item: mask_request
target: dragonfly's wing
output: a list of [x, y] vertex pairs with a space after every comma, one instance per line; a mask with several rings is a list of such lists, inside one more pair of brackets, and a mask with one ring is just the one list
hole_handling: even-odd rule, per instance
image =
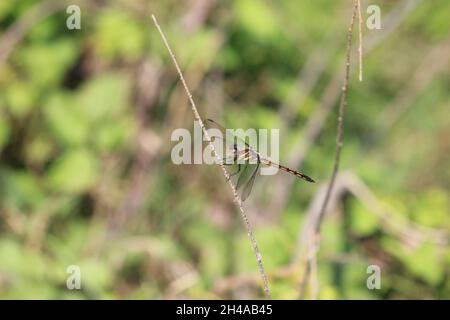
[[247, 169], [248, 169], [250, 165], [247, 163], [243, 164], [244, 168], [242, 169], [236, 184], [236, 189], [240, 189], [244, 183], [244, 182], [248, 180], [248, 176]]
[[215, 129], [221, 132], [222, 136], [222, 139], [227, 140], [226, 143], [231, 146], [233, 146], [237, 143], [242, 148], [249, 148], [249, 146], [244, 140], [237, 136], [232, 134], [231, 132], [215, 121], [211, 119], [207, 119], [203, 121], [207, 130], [211, 129]]
[[215, 121], [211, 119], [207, 119], [205, 120], [204, 121], [205, 127], [208, 131], [214, 129], [221, 133], [221, 137], [222, 139], [226, 139], [232, 141], [238, 137], [236, 137], [234, 136], [221, 125], [219, 124]]
[[[240, 200], [245, 201], [250, 194], [260, 166], [260, 162], [256, 161], [257, 157], [256, 153], [252, 151], [248, 144], [242, 139], [232, 134], [222, 126], [213, 120], [211, 119], [206, 119], [204, 123], [207, 130], [212, 133], [211, 136], [211, 140], [219, 140], [223, 141], [224, 150], [233, 151], [234, 149], [235, 155], [234, 160], [241, 160], [246, 162], [241, 165], [239, 172], [239, 177], [236, 184], [236, 189], [243, 187]], [[228, 152], [228, 156], [224, 157], [227, 161], [231, 159]], [[248, 160], [257, 162], [255, 163], [249, 163]], [[217, 135], [218, 132], [221, 136]]]
[[204, 124], [210, 136], [211, 140], [216, 148], [220, 158], [224, 159], [224, 164], [230, 164], [234, 162], [234, 156], [235, 150], [236, 138], [228, 132], [228, 134], [225, 128], [213, 120], [209, 119], [204, 120]]
[[233, 141], [234, 141], [232, 136], [226, 136], [226, 130], [220, 125], [211, 119], [207, 119], [203, 121], [206, 128], [217, 153], [223, 164], [230, 164], [234, 162], [234, 145]]
[[215, 121], [211, 119], [208, 118], [203, 121], [205, 126], [207, 129], [214, 128], [215, 128], [221, 131], [225, 134], [226, 130], [224, 127]]
[[250, 178], [246, 184], [242, 192], [241, 196], [241, 200], [244, 201], [247, 199], [250, 194], [255, 180], [258, 172], [259, 171], [260, 163], [257, 163], [254, 169]]

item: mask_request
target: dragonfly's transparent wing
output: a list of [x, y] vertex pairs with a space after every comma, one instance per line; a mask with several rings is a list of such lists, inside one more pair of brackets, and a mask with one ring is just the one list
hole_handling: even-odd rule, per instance
[[[224, 128], [212, 121], [206, 120], [205, 119], [204, 124], [215, 150], [217, 155], [221, 161], [222, 164], [231, 164], [234, 162], [235, 154], [232, 142], [232, 139], [227, 139], [223, 132], [225, 132]], [[213, 154], [210, 149], [211, 148], [207, 142], [205, 148], [212, 154]]]
[[234, 147], [235, 144], [239, 146], [240, 150], [241, 149], [249, 148], [249, 146], [244, 140], [237, 136], [232, 134], [231, 132], [215, 121], [211, 119], [205, 119], [204, 122], [205, 126], [208, 131], [208, 133], [210, 129], [214, 129], [220, 131], [222, 136], [222, 139], [227, 140], [226, 142], [228, 146], [230, 146]]
[[241, 195], [241, 200], [244, 201], [247, 199], [250, 194], [255, 180], [258, 172], [259, 171], [260, 163], [257, 163], [253, 171], [252, 172], [250, 179], [249, 179], [244, 188]]
[[211, 119], [208, 118], [203, 121], [206, 128], [207, 129], [215, 128], [219, 130], [225, 135], [226, 131], [226, 129], [221, 125], [215, 121]]
[[235, 162], [236, 149], [236, 137], [227, 132], [225, 128], [213, 120], [209, 119], [204, 120], [204, 124], [220, 158], [222, 159], [224, 164], [230, 164]]
[[250, 165], [247, 163], [244, 164], [240, 166], [244, 168], [241, 168], [241, 171], [238, 179], [236, 185], [236, 189], [240, 189], [245, 182], [246, 181], [248, 180], [248, 173], [246, 172], [251, 171], [246, 169], [248, 169]]
[[[227, 156], [224, 157], [224, 164], [238, 163], [237, 170], [233, 174], [239, 174], [236, 184], [236, 189], [240, 189], [243, 187], [240, 200], [245, 201], [250, 194], [260, 166], [259, 159], [257, 155], [249, 146], [245, 141], [240, 138], [233, 135], [221, 125], [211, 119], [206, 119], [204, 122], [206, 128], [210, 134], [212, 140], [219, 140], [223, 141], [224, 150], [228, 150]], [[230, 154], [232, 155], [232, 159], [230, 159]]]
[[[221, 133], [221, 136], [220, 137], [225, 140], [230, 140], [230, 143], [234, 143], [233, 141], [237, 139], [238, 138], [234, 136], [221, 125], [219, 124], [215, 121], [211, 119], [205, 119], [204, 122], [205, 127], [208, 131], [209, 132], [211, 130], [216, 130]], [[216, 134], [213, 136], [217, 136]]]

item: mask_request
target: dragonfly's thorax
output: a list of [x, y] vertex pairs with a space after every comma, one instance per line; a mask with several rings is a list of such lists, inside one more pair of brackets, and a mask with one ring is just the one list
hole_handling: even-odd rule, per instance
[[234, 158], [235, 162], [240, 163], [255, 163], [259, 162], [259, 160], [258, 153], [254, 150], [252, 149], [247, 146], [240, 149], [237, 147], [234, 148]]

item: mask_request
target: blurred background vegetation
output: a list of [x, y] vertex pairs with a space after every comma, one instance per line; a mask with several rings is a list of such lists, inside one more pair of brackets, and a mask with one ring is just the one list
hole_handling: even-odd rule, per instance
[[[331, 173], [336, 135], [337, 106], [343, 77], [346, 34], [352, 10], [352, 0], [261, 1], [257, 0], [123, 1], [70, 1], [81, 8], [81, 30], [66, 29], [66, 1], [0, 1], [0, 298], [47, 298], [68, 299], [263, 298], [255, 257], [230, 190], [217, 166], [172, 164], [170, 133], [177, 128], [193, 129], [193, 115], [173, 66], [149, 15], [155, 13], [179, 60], [202, 116], [213, 118], [229, 127], [280, 128], [280, 162], [309, 173], [318, 183], [310, 185], [284, 174], [259, 177], [245, 208], [254, 227], [274, 299], [298, 299], [304, 270], [305, 235]], [[322, 228], [320, 250], [317, 254], [317, 282], [306, 282], [305, 298], [317, 298], [311, 294], [314, 285], [319, 299], [365, 299], [450, 298], [450, 231], [449, 0], [363, 0], [363, 20], [369, 18], [365, 8], [372, 3], [381, 7], [381, 30], [364, 29], [364, 82], [357, 81], [356, 63], [352, 66], [341, 168], [336, 191]], [[381, 290], [366, 289], [366, 268], [373, 263], [381, 267]], [[80, 265], [82, 290], [66, 289], [67, 266]], [[355, 48], [352, 61], [358, 61]]]

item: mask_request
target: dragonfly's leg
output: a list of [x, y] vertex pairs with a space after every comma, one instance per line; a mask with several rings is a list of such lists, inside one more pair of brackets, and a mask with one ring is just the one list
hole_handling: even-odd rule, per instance
[[241, 169], [241, 164], [238, 164], [238, 167], [236, 171], [231, 174], [230, 173], [230, 177], [231, 177], [239, 173]]

